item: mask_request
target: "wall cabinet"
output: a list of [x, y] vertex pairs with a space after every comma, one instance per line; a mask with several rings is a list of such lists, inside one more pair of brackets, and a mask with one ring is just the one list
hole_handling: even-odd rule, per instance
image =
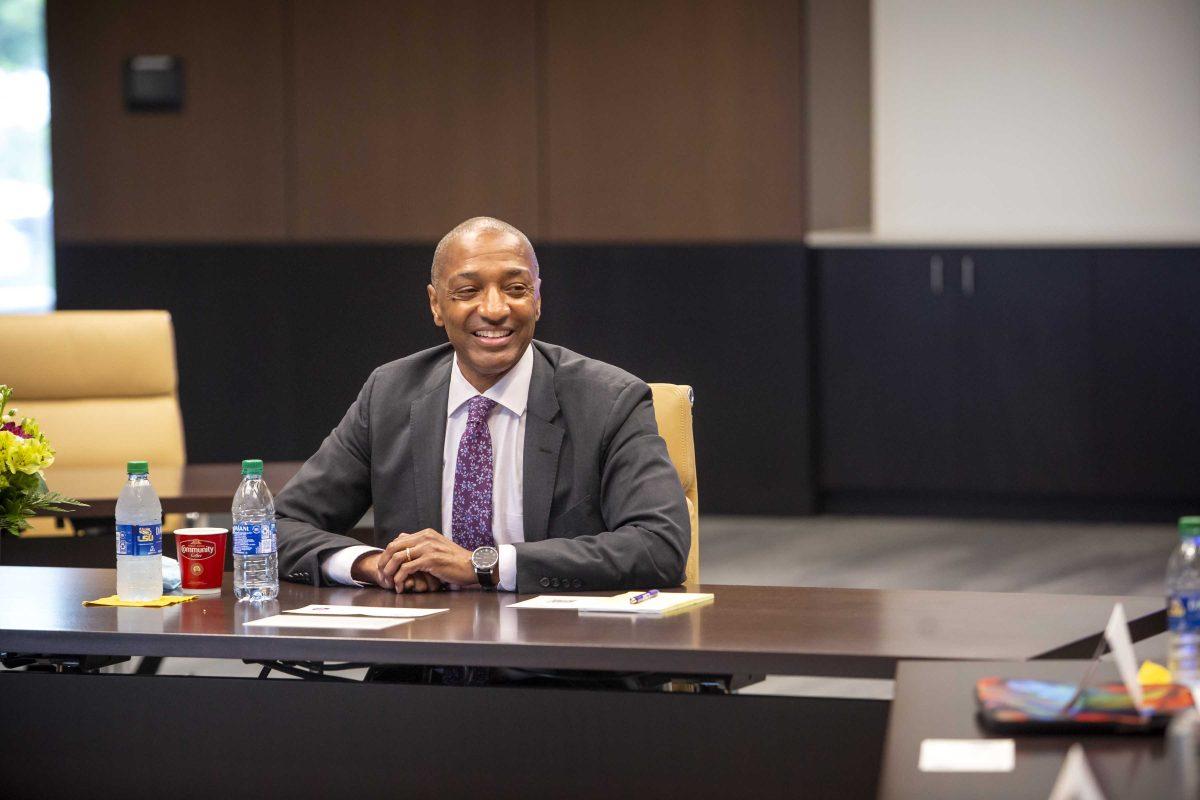
[[[1095, 321], [1094, 332], [1097, 384], [1095, 393], [1097, 486], [1099, 493], [1153, 500], [1177, 498], [1200, 500], [1200, 249], [1129, 249], [1097, 251], [1094, 274]], [[1191, 507], [1200, 514], [1200, 502]]]
[[954, 344], [952, 312], [944, 286], [944, 264], [926, 251], [895, 251], [833, 250], [817, 253], [818, 377], [816, 382], [821, 449], [820, 480], [822, 488], [855, 489], [889, 489], [901, 487], [935, 490], [953, 487], [956, 475], [951, 427], [954, 419], [953, 374]]
[[984, 493], [1073, 494], [1086, 491], [1093, 481], [1089, 286], [1091, 254], [1079, 251], [937, 250], [880, 250], [842, 249], [817, 252], [818, 378], [821, 489], [862, 491], [946, 491]]
[[1088, 491], [1094, 481], [1091, 442], [1093, 372], [1090, 354], [1090, 254], [1082, 251], [1026, 251], [980, 250], [951, 258], [974, 272], [974, 285], [952, 294], [956, 325], [955, 386], [957, 421], [955, 441], [960, 471], [960, 487], [971, 491], [1036, 494], [1076, 494]]
[[844, 249], [816, 250], [818, 478], [823, 493], [1016, 499], [1015, 511], [1030, 501], [1071, 502], [1077, 510], [1102, 501], [1138, 512], [1200, 508], [1200, 249]]

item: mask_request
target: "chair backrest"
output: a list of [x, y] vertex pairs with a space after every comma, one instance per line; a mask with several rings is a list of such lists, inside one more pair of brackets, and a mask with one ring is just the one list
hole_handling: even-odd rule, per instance
[[167, 311], [66, 311], [36, 315], [0, 315], [0, 341], [7, 343], [0, 355], [0, 381], [15, 389], [11, 405], [18, 409], [18, 415], [36, 418], [56, 450], [56, 466], [113, 468], [118, 473], [129, 459], [146, 459], [156, 466], [182, 466], [186, 461], [183, 427], [178, 398], [173, 324]]
[[700, 559], [699, 546], [698, 497], [697, 474], [692, 420], [694, 395], [691, 386], [660, 383], [650, 383], [655, 414], [660, 434], [665, 441], [671, 460], [677, 471], [686, 496], [691, 524], [691, 545], [686, 570], [687, 583], [698, 583]]

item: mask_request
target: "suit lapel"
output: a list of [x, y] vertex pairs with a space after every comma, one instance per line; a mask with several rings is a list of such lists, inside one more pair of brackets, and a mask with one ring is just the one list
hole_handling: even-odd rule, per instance
[[450, 368], [452, 361], [448, 360], [433, 371], [427, 384], [428, 391], [412, 403], [409, 424], [413, 450], [417, 519], [422, 527], [440, 531], [442, 526], [441, 509], [442, 474]]
[[557, 423], [559, 404], [554, 390], [553, 367], [533, 343], [534, 362], [530, 386], [524, 442], [522, 504], [525, 541], [537, 541], [547, 539], [549, 514], [554, 493], [559, 457], [564, 431]]

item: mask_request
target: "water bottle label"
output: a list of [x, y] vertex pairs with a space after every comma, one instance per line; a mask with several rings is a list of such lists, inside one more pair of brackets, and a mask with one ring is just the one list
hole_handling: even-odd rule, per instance
[[117, 556], [139, 556], [162, 555], [162, 524], [148, 525], [140, 525], [118, 524], [116, 528]]
[[1200, 592], [1184, 592], [1171, 595], [1168, 610], [1168, 626], [1170, 631], [1178, 633], [1189, 632], [1200, 632]]
[[235, 523], [233, 527], [234, 541], [234, 554], [239, 555], [268, 555], [276, 552], [276, 525], [274, 521], [263, 523], [247, 523], [243, 522]]

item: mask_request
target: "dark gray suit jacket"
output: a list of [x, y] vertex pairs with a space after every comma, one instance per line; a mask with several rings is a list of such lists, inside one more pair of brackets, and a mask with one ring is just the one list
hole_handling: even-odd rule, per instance
[[[517, 591], [586, 590], [675, 586], [683, 581], [690, 541], [690, 524], [681, 484], [658, 432], [648, 385], [620, 369], [536, 340], [525, 431], [522, 493], [525, 542], [517, 545]], [[441, 528], [442, 471], [448, 390], [453, 351], [448, 343], [378, 367], [372, 374], [347, 414], [276, 499], [281, 578], [321, 585], [320, 560], [332, 550], [361, 543], [344, 535], [373, 505], [375, 542], [381, 548], [398, 533]]]

